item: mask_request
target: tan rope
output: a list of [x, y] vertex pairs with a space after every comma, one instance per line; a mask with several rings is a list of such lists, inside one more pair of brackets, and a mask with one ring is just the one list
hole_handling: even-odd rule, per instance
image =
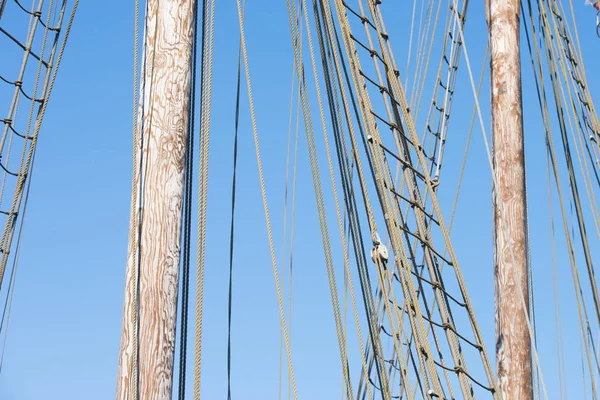
[[204, 283], [206, 230], [207, 220], [207, 199], [209, 160], [209, 151], [212, 79], [214, 32], [214, 24], [215, 2], [211, 0], [207, 12], [209, 16], [208, 28], [203, 34], [203, 38], [207, 51], [207, 55], [202, 67], [202, 81], [203, 91], [201, 95], [202, 113], [201, 117], [200, 146], [201, 156], [199, 166], [198, 221], [197, 254], [196, 296], [195, 315], [194, 368], [194, 399], [199, 400], [201, 393], [201, 372], [202, 330]]
[[[341, 27], [347, 56], [350, 61], [354, 86], [358, 93], [361, 114], [366, 126], [373, 135], [373, 139], [379, 142], [379, 136], [374, 119], [369, 110], [371, 109], [369, 97], [364, 85], [363, 79], [360, 75], [360, 68], [355, 45], [353, 41], [343, 3], [338, 0], [335, 4], [339, 23]], [[431, 354], [428, 341], [424, 339], [424, 329], [420, 307], [416, 298], [416, 293], [412, 279], [404, 279], [404, 271], [399, 271], [402, 277], [401, 282], [406, 300], [411, 299], [415, 309], [415, 313], [408, 313], [409, 319], [419, 345], [424, 349], [426, 354]], [[421, 367], [429, 370], [429, 374], [423, 374], [422, 379], [428, 387], [430, 378], [432, 379], [433, 389], [435, 393], [441, 394], [442, 391], [432, 359], [421, 354], [418, 359]], [[407, 262], [406, 252], [396, 234], [395, 230], [388, 229], [392, 239], [394, 254]], [[382, 200], [382, 205], [387, 224], [393, 224], [393, 219], [395, 212], [390, 205], [390, 201], [386, 194]], [[383, 179], [381, 168], [382, 163], [380, 151], [372, 151], [375, 158], [373, 164], [377, 179]], [[386, 288], [386, 283], [382, 280], [382, 276], [378, 273], [384, 297], [389, 298]], [[390, 325], [394, 324], [394, 319], [390, 318]], [[396, 80], [396, 76], [391, 79]]]
[[[359, 154], [356, 137], [352, 124], [350, 122], [348, 127], [354, 158], [356, 162], [357, 172], [362, 191], [368, 218], [371, 232], [376, 232], [376, 225], [367, 191], [361, 160]], [[382, 353], [379, 331], [379, 327], [376, 320], [371, 319], [368, 322], [373, 328], [375, 343], [372, 343], [374, 347], [378, 363], [382, 363], [381, 357]], [[324, 2], [325, 14], [325, 18], [328, 28], [331, 44], [336, 42], [333, 36], [334, 29], [333, 28], [332, 13], [328, 3]], [[387, 385], [388, 379], [388, 375], [384, 367], [380, 370], [381, 375], [380, 379], [384, 384], [382, 390], [384, 399], [391, 399], [390, 387]], [[340, 62], [337, 51], [332, 51], [335, 61], [337, 78], [339, 82], [343, 82], [340, 66]], [[342, 101], [346, 115], [350, 115], [347, 97], [344, 85], [340, 85], [341, 89]], [[373, 302], [372, 297], [367, 301]], [[338, 14], [338, 22], [339, 20], [339, 12]], [[344, 36], [344, 40], [348, 39]], [[371, 318], [375, 317], [372, 314]]]
[[[292, 1], [287, 0], [289, 24], [292, 35], [292, 41], [294, 49], [294, 59], [300, 85], [300, 91], [305, 127], [314, 186], [324, 250], [332, 303], [342, 364], [342, 373], [346, 388], [346, 392], [349, 398], [354, 398], [350, 379], [345, 337], [343, 331], [339, 301], [331, 251], [331, 247], [324, 204], [320, 175], [310, 109], [305, 81], [303, 77], [303, 60], [297, 44], [298, 32], [293, 21], [297, 13], [295, 5]], [[313, 43], [309, 23], [306, 27], [311, 57], [314, 62]], [[317, 96], [320, 102], [320, 90], [317, 81]], [[303, 6], [306, 18], [307, 14], [306, 5], [303, 0]], [[325, 113], [321, 113], [323, 122]]]
[[560, 309], [560, 299], [558, 283], [558, 275], [556, 255], [556, 240], [554, 230], [554, 219], [553, 212], [550, 167], [549, 152], [546, 150], [546, 169], [548, 184], [548, 208], [550, 224], [550, 246], [552, 250], [551, 255], [554, 301], [555, 324], [557, 352], [560, 398], [561, 400], [566, 397], [567, 390], [564, 365], [564, 354], [562, 336], [562, 321]]
[[[447, 334], [453, 357], [456, 365], [465, 365], [462, 353], [458, 347], [457, 338], [452, 334], [447, 331]], [[436, 290], [436, 298], [441, 307], [440, 310], [444, 321], [450, 321], [447, 316], [446, 306], [440, 294]], [[423, 224], [423, 217], [418, 211], [416, 214], [417, 219], [418, 231], [421, 237], [427, 237], [422, 233], [426, 231]], [[379, 37], [384, 35], [379, 33], [378, 38], [380, 43], [380, 47], [384, 54], [384, 60], [388, 65], [393, 64], [393, 56], [387, 56], [385, 47]], [[460, 377], [463, 393], [468, 394], [471, 390], [465, 375], [461, 373]], [[413, 186], [414, 184], [410, 179], [406, 182], [409, 184], [409, 193], [411, 197], [416, 193]], [[393, 117], [390, 111], [390, 106], [388, 102], [388, 97], [383, 98], [387, 110], [389, 119]], [[382, 32], [380, 26], [381, 19], [374, 18], [376, 29], [378, 33]], [[384, 84], [383, 83], [379, 70], [379, 64], [375, 62], [375, 68], [378, 74], [380, 85]], [[450, 391], [452, 390], [449, 382], [449, 378], [446, 369], [444, 369], [444, 373]], [[373, 48], [372, 42], [370, 38], [370, 32], [365, 28], [369, 41], [369, 45]], [[371, 15], [375, 17], [373, 5], [369, 3], [369, 7], [371, 11]], [[434, 332], [434, 341], [439, 352], [439, 345]], [[395, 136], [397, 146], [400, 152], [400, 146], [396, 137]], [[393, 76], [388, 76], [388, 79], [396, 81]], [[417, 197], [412, 200], [421, 203], [421, 202]], [[410, 282], [406, 281], [410, 288], [412, 284], [412, 279]], [[395, 246], [395, 250], [397, 248], [398, 244], [391, 243]], [[432, 268], [431, 262], [426, 263]], [[426, 253], [425, 254], [426, 258], [431, 256]], [[382, 166], [387, 164], [380, 161]], [[422, 340], [427, 340], [424, 336]], [[376, 163], [376, 169], [379, 168]], [[453, 396], [451, 392], [449, 396]], [[373, 131], [376, 132], [376, 127]], [[386, 197], [386, 203], [388, 201]]]
[[[139, 237], [138, 188], [138, 176], [139, 158], [141, 155], [142, 144], [139, 143], [140, 137], [138, 131], [138, 81], [139, 59], [139, 0], [135, 0], [134, 31], [133, 43], [134, 51], [133, 74], [133, 117], [132, 180], [132, 193], [130, 217], [132, 229], [130, 231], [129, 241], [132, 245], [132, 249], [138, 249], [139, 245], [138, 241]], [[138, 356], [138, 314], [139, 310], [138, 287], [138, 278], [139, 272], [138, 263], [139, 259], [136, 255], [132, 270], [133, 274], [131, 296], [131, 300], [134, 306], [130, 308], [131, 330], [131, 354], [129, 362], [132, 379], [129, 380], [129, 386], [128, 391], [130, 399], [134, 400], [138, 400], [138, 366], [137, 362]]]
[[[391, 285], [391, 274], [386, 274], [388, 279], [385, 285], [390, 285], [390, 289], [385, 288], [383, 293], [390, 291], [392, 304], [395, 310], [399, 309], [396, 304], [395, 295]], [[389, 120], [393, 120], [394, 118], [389, 99], [385, 93], [381, 92], [382, 97]], [[380, 66], [375, 57], [371, 57], [372, 59], [379, 83], [382, 87], [386, 85], [383, 80]], [[393, 325], [392, 321], [395, 320], [388, 316], [392, 329], [392, 333], [396, 346], [395, 345], [396, 352], [401, 359], [401, 364], [404, 364], [403, 357], [398, 345], [397, 344], [398, 338], [394, 331]], [[374, 49], [374, 45], [370, 29], [365, 23], [363, 25], [367, 38], [370, 49]], [[449, 379], [448, 371], [444, 368], [443, 373], [448, 384], [448, 387], [450, 391], [449, 395], [453, 398], [453, 394]], [[399, 153], [402, 154], [402, 146], [397, 135], [394, 135], [394, 139], [396, 147]], [[402, 217], [397, 213], [397, 209], [393, 206], [392, 210], [395, 221], [400, 221]], [[375, 20], [378, 37], [382, 31], [379, 25], [381, 23], [381, 19], [380, 19], [376, 21]], [[433, 331], [434, 341], [439, 354], [441, 352], [439, 346], [435, 333]], [[374, 164], [378, 174], [382, 174], [381, 169], [384, 165]], [[362, 1], [359, 1], [359, 8], [362, 15], [365, 14]], [[399, 318], [400, 322], [399, 329], [403, 334], [403, 327], [402, 318]], [[395, 66], [392, 55], [392, 59], [388, 59], [389, 65]], [[385, 207], [390, 207], [389, 200], [385, 199], [387, 204]], [[422, 336], [423, 339], [418, 340], [427, 340], [425, 336]], [[369, 95], [364, 90], [365, 96]], [[371, 12], [371, 16], [375, 17], [375, 15]], [[408, 263], [408, 259], [405, 259], [405, 263]], [[371, 5], [369, 5], [371, 11], [372, 11]], [[457, 348], [456, 350], [457, 354], [459, 351]], [[425, 373], [423, 370], [422, 372], [423, 376]], [[413, 190], [409, 189], [412, 194]]]
[[256, 153], [261, 191], [269, 244], [274, 277], [280, 316], [280, 323], [284, 334], [285, 344], [288, 362], [288, 366], [294, 399], [298, 399], [296, 384], [291, 355], [291, 347], [286, 326], [281, 289], [273, 239], [270, 219], [262, 164], [260, 152], [259, 141], [252, 91], [246, 45], [244, 25], [244, 19], [241, 6], [241, 0], [237, 0], [238, 17], [240, 29], [242, 49], [248, 94], [253, 133]]
[[[578, 313], [581, 331], [585, 332], [585, 321], [589, 321], [587, 314], [587, 309], [583, 295], [573, 247], [565, 209], [555, 153], [553, 137], [549, 122], [549, 113], [543, 97], [544, 104], [542, 110], [545, 121], [548, 152], [549, 150], [560, 205], [568, 251], [575, 290], [578, 308]], [[591, 356], [588, 340], [585, 340], [585, 346], [591, 378], [594, 376], [592, 369]], [[542, 28], [546, 31], [544, 37], [544, 43], [548, 49], [552, 49], [548, 38], [550, 34], [548, 24], [542, 24]], [[538, 61], [536, 73], [541, 77], [543, 72], [539, 63], [539, 55], [536, 43], [536, 52]], [[591, 381], [594, 398], [597, 397], [594, 378]], [[545, 19], [546, 13], [543, 4], [540, 4], [542, 15]], [[546, 91], [543, 88], [543, 82], [540, 78], [543, 94]], [[550, 63], [550, 66], [556, 68], [555, 63]]]
[[[34, 112], [36, 104], [36, 95], [38, 90], [42, 72], [43, 63], [40, 61], [37, 66], [35, 81], [33, 88], [32, 99], [29, 109], [29, 114], [27, 122], [27, 127], [23, 135], [32, 137], [31, 142], [24, 140], [21, 155], [17, 181], [10, 210], [0, 241], [0, 249], [2, 253], [0, 264], [0, 285], [2, 284], [12, 240], [16, 218], [16, 213], [20, 207], [20, 200], [27, 176], [30, 160], [37, 142], [38, 124], [39, 114], [35, 121], [35, 126], [33, 134], [29, 135], [34, 117]], [[43, 58], [46, 48], [52, 13], [48, 11], [48, 16], [46, 22], [42, 40], [40, 55]], [[31, 46], [34, 41], [37, 23], [41, 21], [41, 10], [40, 15], [36, 15], [28, 33], [28, 46]], [[29, 57], [29, 53], [25, 53], [20, 75], [21, 80], [25, 73], [26, 63]], [[45, 86], [50, 75], [51, 70], [47, 69], [45, 78], [46, 80], [43, 90], [48, 98], [50, 91], [45, 90]], [[5, 134], [2, 139], [1, 149], [3, 149], [6, 132], [8, 132], [8, 124], [4, 129]], [[15, 86], [15, 91], [14, 98], [18, 98], [20, 89]], [[41, 109], [45, 110], [48, 99], [46, 98]], [[41, 9], [43, 2], [39, 2], [39, 11]], [[51, 1], [49, 10], [50, 10], [54, 0]], [[54, 57], [54, 51], [50, 54]], [[16, 112], [16, 108], [10, 111]], [[8, 168], [7, 160], [4, 160]], [[3, 175], [6, 177], [6, 170]], [[11, 114], [9, 110], [9, 119]], [[12, 148], [12, 139], [10, 144]]]
[[[295, 83], [295, 66], [292, 66], [292, 74], [290, 95], [289, 112], [287, 156], [286, 155], [285, 191], [283, 213], [283, 230], [281, 270], [282, 272], [282, 280], [284, 283], [284, 288], [285, 290], [285, 255], [287, 232], [287, 201], [288, 189], [289, 167], [290, 159], [291, 139], [293, 116], [293, 107]], [[282, 399], [283, 355], [283, 332], [281, 329], [280, 332], [279, 361], [279, 391], [278, 396], [279, 400]], [[299, 106], [299, 95], [298, 93], [298, 108]], [[283, 289], [281, 293], [286, 294]], [[294, 163], [294, 170], [296, 166]]]
[[422, 71], [421, 88], [418, 92], [418, 96], [415, 99], [417, 103], [413, 105], [415, 112], [415, 119], [417, 119], [419, 112], [422, 99], [425, 90], [425, 86], [429, 69], [429, 65], [431, 58], [431, 54], [433, 50], [434, 45], [435, 35], [439, 21], [439, 17], [442, 1], [438, 1], [438, 6], [434, 23], [433, 30], [429, 44], [427, 48], [427, 57], [425, 58], [426, 62]]

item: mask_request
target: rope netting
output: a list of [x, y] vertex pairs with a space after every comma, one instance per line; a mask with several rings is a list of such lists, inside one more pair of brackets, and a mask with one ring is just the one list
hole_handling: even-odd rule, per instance
[[77, 7], [79, 1], [35, 0], [26, 5], [22, 0], [1, 0], [0, 5], [0, 48], [2, 52], [2, 61], [0, 65], [0, 167], [0, 224], [2, 231], [0, 238], [0, 292], [4, 307], [0, 327], [3, 355], [12, 300], [12, 296], [17, 267], [20, 233], [26, 208], [39, 132]]

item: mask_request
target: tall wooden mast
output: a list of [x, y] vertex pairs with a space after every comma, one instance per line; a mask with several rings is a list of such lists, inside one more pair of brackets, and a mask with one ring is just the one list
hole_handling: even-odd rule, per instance
[[485, 0], [489, 5], [489, 29], [491, 48], [491, 75], [494, 187], [493, 191], [494, 213], [494, 235], [495, 247], [494, 258], [496, 321], [496, 355], [498, 388], [504, 400], [532, 400], [532, 380], [531, 345], [526, 314], [523, 305], [528, 304], [527, 255], [527, 226], [523, 129], [521, 87], [520, 54], [520, 0]]
[[126, 285], [116, 400], [159, 399], [171, 399], [174, 356], [182, 209], [190, 98], [191, 64], [194, 12], [194, 0], [147, 0], [143, 65], [141, 79], [141, 96], [138, 122], [132, 205], [126, 279]]

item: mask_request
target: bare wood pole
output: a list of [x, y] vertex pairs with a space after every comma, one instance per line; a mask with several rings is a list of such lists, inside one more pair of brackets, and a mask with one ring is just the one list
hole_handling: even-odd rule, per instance
[[194, 0], [147, 0], [143, 67], [141, 81], [137, 147], [134, 171], [134, 182], [126, 279], [126, 284], [116, 400], [171, 399], [174, 357], [179, 265], [185, 162], [189, 116]]
[[527, 247], [527, 227], [524, 148], [521, 89], [520, 52], [520, 0], [483, 0], [489, 2], [488, 17], [491, 51], [491, 80], [494, 182], [499, 183], [493, 187], [494, 218], [494, 258], [497, 386], [504, 400], [529, 400], [533, 399], [532, 382], [531, 344], [526, 317], [523, 307], [523, 298], [528, 310]]

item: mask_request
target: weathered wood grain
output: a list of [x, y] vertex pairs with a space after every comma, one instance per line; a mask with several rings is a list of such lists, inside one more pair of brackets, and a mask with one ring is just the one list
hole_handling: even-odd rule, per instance
[[522, 298], [527, 305], [527, 228], [524, 149], [521, 95], [519, 24], [520, 0], [490, 0], [488, 12], [491, 50], [491, 78], [494, 175], [496, 184], [493, 189], [495, 242], [494, 263], [495, 278], [497, 385], [503, 400], [532, 400], [532, 374], [530, 338]]
[[[171, 399], [176, 323], [178, 276], [185, 159], [188, 128], [189, 91], [190, 87], [194, 0], [148, 0], [145, 30], [145, 40], [141, 88], [140, 120], [138, 132], [139, 139], [137, 157], [138, 173], [134, 176], [140, 199], [132, 198], [132, 213], [127, 264], [125, 297], [117, 389], [117, 400], [154, 399]], [[136, 336], [135, 316], [136, 298], [139, 305], [139, 322]], [[133, 345], [137, 335], [138, 344], [138, 360], [137, 364]], [[135, 204], [139, 204], [140, 224], [135, 217]], [[136, 297], [138, 260], [139, 264], [139, 297]], [[136, 364], [138, 368], [138, 394], [135, 394]], [[139, 242], [134, 239], [139, 231]]]

